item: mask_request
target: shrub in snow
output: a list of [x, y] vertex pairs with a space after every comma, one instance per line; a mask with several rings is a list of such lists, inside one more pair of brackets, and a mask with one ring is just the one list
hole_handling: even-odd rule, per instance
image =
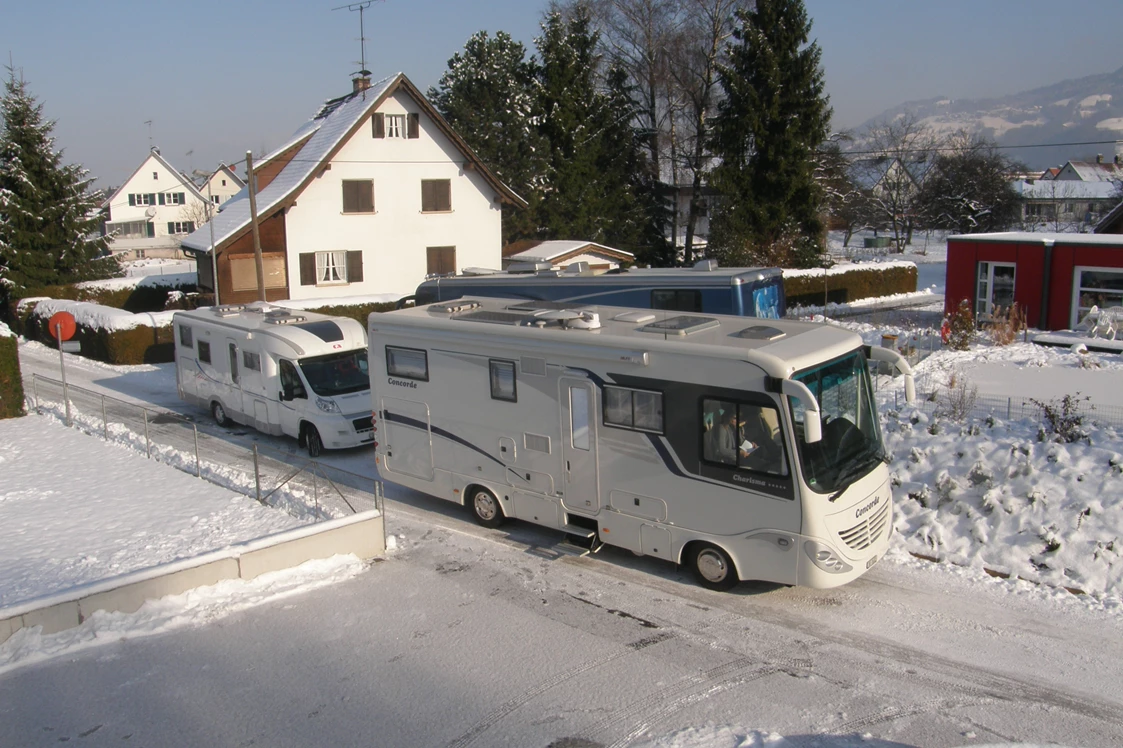
[[[1077, 395], [1066, 394], [1062, 398], [1044, 402], [1031, 398], [1030, 400], [1041, 412], [1045, 422], [1044, 426], [1047, 433], [1055, 435], [1060, 441], [1071, 443], [1089, 438], [1084, 425], [1085, 416], [1080, 412], [1080, 403], [1090, 401], [1090, 397], [1086, 396], [1082, 398]], [[1094, 409], [1089, 404], [1088, 409]]]
[[9, 328], [0, 324], [0, 383], [0, 419], [22, 416], [24, 412], [24, 396], [17, 347], [17, 338], [9, 334], [5, 334]]
[[956, 371], [952, 371], [942, 390], [938, 391], [937, 400], [938, 404], [935, 415], [960, 423], [966, 421], [973, 411], [977, 401], [978, 387], [969, 382], [966, 377]]
[[993, 342], [999, 346], [1007, 346], [1017, 341], [1019, 335], [1026, 327], [1025, 315], [1019, 306], [1013, 305], [1004, 310], [1000, 307], [996, 309], [992, 317], [992, 323], [990, 329], [990, 334]]
[[970, 300], [963, 299], [955, 310], [946, 316], [944, 324], [947, 331], [946, 340], [947, 345], [955, 350], [965, 351], [969, 349], [977, 334]]

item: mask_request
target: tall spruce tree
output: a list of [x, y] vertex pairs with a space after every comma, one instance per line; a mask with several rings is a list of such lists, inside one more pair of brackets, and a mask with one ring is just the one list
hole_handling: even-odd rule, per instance
[[0, 102], [4, 128], [0, 141], [0, 314], [7, 314], [10, 300], [22, 297], [29, 291], [47, 286], [111, 276], [117, 268], [116, 262], [109, 257], [106, 240], [98, 235], [100, 194], [91, 190], [87, 171], [79, 165], [63, 165], [61, 151], [55, 149], [52, 134], [55, 122], [43, 120], [42, 107], [29, 92], [26, 82], [9, 67], [4, 96]]
[[725, 264], [760, 264], [808, 267], [815, 265], [822, 250], [824, 230], [820, 209], [823, 193], [815, 178], [816, 151], [828, 135], [831, 112], [825, 90], [820, 47], [808, 42], [811, 25], [802, 0], [758, 0], [752, 9], [739, 10], [728, 64], [719, 69], [724, 98], [719, 104], [712, 135], [713, 152], [720, 162], [712, 173], [711, 184], [719, 196], [711, 227], [710, 252]]
[[642, 254], [655, 234], [646, 224], [651, 217], [636, 190], [645, 168], [642, 142], [632, 128], [635, 107], [618, 72], [612, 76], [615, 88], [599, 86], [598, 35], [593, 29], [589, 7], [582, 3], [571, 9], [565, 18], [558, 12], [549, 13], [543, 26], [543, 35], [537, 41], [541, 59], [539, 95], [539, 131], [549, 144], [549, 156], [542, 198], [535, 211], [540, 237], [597, 241]]
[[448, 68], [437, 85], [428, 91], [428, 97], [453, 128], [500, 178], [531, 205], [532, 211], [504, 208], [504, 236], [509, 240], [535, 235], [537, 230], [532, 217], [541, 177], [545, 168], [547, 148], [535, 125], [537, 98], [537, 64], [533, 58], [527, 60], [524, 46], [505, 32], [497, 32], [492, 39], [486, 31], [480, 31], [469, 38], [462, 52], [457, 52], [448, 62]]

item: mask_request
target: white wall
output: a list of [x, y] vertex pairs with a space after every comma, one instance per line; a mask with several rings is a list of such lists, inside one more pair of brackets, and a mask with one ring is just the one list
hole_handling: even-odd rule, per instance
[[[419, 139], [373, 138], [371, 120], [368, 116], [332, 160], [331, 169], [314, 178], [286, 215], [287, 243], [292, 299], [383, 293], [411, 294], [424, 277], [427, 269], [426, 246], [455, 246], [457, 270], [472, 266], [499, 267], [501, 262], [501, 214], [495, 192], [478, 173], [461, 168], [466, 159], [422, 112]], [[364, 282], [357, 284], [322, 286], [299, 286], [299, 253], [331, 250], [363, 250]], [[342, 180], [373, 179], [375, 214], [342, 214]], [[451, 213], [421, 214], [421, 179], [449, 179], [451, 183]], [[420, 111], [411, 97], [400, 91], [385, 101], [378, 111], [387, 114], [406, 114]]]
[[[205, 207], [205, 203], [197, 197], [178, 175], [168, 169], [154, 156], [150, 155], [142, 166], [118, 192], [109, 206], [109, 222], [150, 221], [154, 223], [155, 239], [163, 239], [153, 245], [165, 246], [169, 244], [168, 221], [182, 222], [194, 220], [197, 226], [206, 221], [191, 215], [191, 206]], [[134, 193], [147, 194], [156, 193], [156, 205], [129, 205], [129, 195]], [[184, 194], [184, 205], [159, 205], [159, 194], [180, 193]], [[154, 215], [150, 218], [145, 213], [150, 207], [154, 209]], [[141, 240], [130, 240], [130, 246], [137, 246]]]
[[229, 175], [224, 171], [220, 171], [211, 176], [209, 184], [204, 184], [200, 190], [204, 196], [219, 197], [219, 201], [214, 205], [219, 206], [241, 190], [241, 186]]

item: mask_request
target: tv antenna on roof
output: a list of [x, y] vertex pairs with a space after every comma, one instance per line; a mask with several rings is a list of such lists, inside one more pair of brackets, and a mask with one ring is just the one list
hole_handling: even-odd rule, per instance
[[151, 150], [153, 146], [152, 135], [152, 120], [150, 119], [144, 122], [148, 127], [148, 137], [150, 149]]
[[374, 0], [362, 0], [347, 5], [343, 5], [332, 9], [333, 11], [337, 10], [346, 9], [352, 12], [358, 10], [360, 19], [360, 35], [359, 39], [361, 48], [360, 75], [369, 75], [365, 60], [365, 42], [363, 12], [370, 7]]

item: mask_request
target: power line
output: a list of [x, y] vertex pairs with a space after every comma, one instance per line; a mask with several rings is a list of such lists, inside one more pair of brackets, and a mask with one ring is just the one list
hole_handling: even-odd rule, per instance
[[[957, 152], [964, 149], [954, 146], [938, 146], [929, 148], [914, 148], [896, 149], [892, 148], [866, 151], [854, 150], [843, 150], [842, 155], [870, 155], [883, 156], [918, 153]], [[1101, 141], [1081, 141], [1054, 143], [1024, 144], [1018, 145], [1004, 145], [994, 144], [989, 146], [997, 150], [1031, 149], [1036, 148], [1071, 147], [1097, 145], [1120, 145], [1123, 140], [1103, 140]]]

